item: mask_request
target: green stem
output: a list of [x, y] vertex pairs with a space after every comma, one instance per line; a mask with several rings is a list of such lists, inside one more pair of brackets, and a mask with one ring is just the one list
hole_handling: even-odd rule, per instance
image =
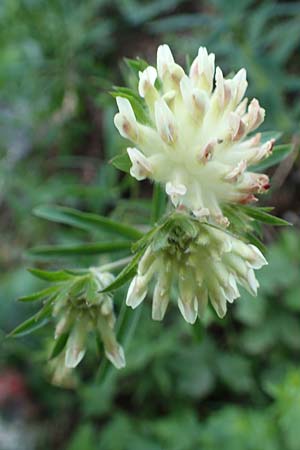
[[121, 267], [126, 265], [131, 261], [133, 257], [132, 256], [128, 256], [128, 257], [123, 258], [113, 262], [105, 264], [96, 268], [97, 270], [104, 271], [110, 271]]
[[166, 198], [165, 193], [162, 187], [158, 184], [154, 184], [153, 191], [152, 204], [151, 221], [153, 224], [157, 222], [164, 212], [166, 208]]

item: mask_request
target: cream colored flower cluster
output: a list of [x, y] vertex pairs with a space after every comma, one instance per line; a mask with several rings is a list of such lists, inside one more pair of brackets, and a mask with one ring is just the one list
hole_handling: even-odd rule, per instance
[[168, 45], [160, 45], [157, 52], [157, 68], [149, 66], [139, 74], [139, 95], [144, 100], [149, 119], [149, 126], [138, 122], [129, 100], [122, 97], [117, 97], [118, 112], [115, 117], [114, 122], [121, 135], [131, 141], [135, 146], [126, 149], [132, 164], [130, 174], [138, 180], [147, 178], [164, 185], [167, 193], [176, 207], [180, 206], [192, 212], [196, 217], [205, 218], [215, 223], [226, 226], [229, 222], [221, 210], [224, 203], [248, 203], [256, 200], [255, 195], [266, 191], [269, 187], [268, 175], [251, 172], [247, 169], [271, 154], [274, 140], [261, 144], [261, 134], [252, 134], [264, 120], [265, 110], [260, 107], [258, 100], [243, 98], [247, 87], [246, 72], [243, 68], [232, 78], [224, 78], [222, 71], [219, 67], [215, 67], [215, 55], [207, 52], [206, 48], [200, 47], [198, 54], [191, 66], [189, 76], [175, 61]]
[[177, 285], [178, 297], [178, 306], [185, 320], [193, 324], [198, 317], [203, 318], [209, 299], [218, 316], [222, 318], [226, 314], [227, 302], [231, 303], [240, 296], [238, 283], [253, 295], [257, 294], [258, 283], [255, 276], [254, 270], [259, 269], [267, 263], [259, 249], [253, 245], [248, 245], [224, 231], [198, 222], [196, 235], [192, 239], [184, 235], [178, 239], [176, 234], [170, 233], [168, 240], [169, 244], [162, 249], [155, 250], [155, 245], [150, 244], [146, 250], [138, 265], [138, 273], [132, 281], [129, 288], [126, 301], [127, 305], [135, 308], [146, 298], [152, 278], [155, 280], [152, 308], [152, 316], [154, 320], [162, 320], [170, 300], [173, 285]]
[[[52, 364], [54, 367], [53, 382], [56, 384], [63, 384], [68, 378], [72, 369], [78, 366], [84, 357], [87, 349], [87, 341], [89, 333], [93, 331], [98, 333], [102, 340], [106, 357], [110, 360], [115, 367], [119, 369], [125, 367], [125, 358], [123, 349], [117, 342], [114, 329], [115, 325], [115, 317], [113, 309], [113, 302], [110, 294], [98, 293], [102, 290], [110, 284], [114, 279], [113, 275], [107, 272], [102, 272], [97, 269], [90, 269], [91, 275], [91, 282], [97, 284], [94, 288], [93, 294], [90, 299], [88, 294], [84, 289], [75, 295], [75, 284], [68, 286], [61, 297], [55, 300], [53, 311], [53, 315], [56, 321], [55, 334], [55, 340], [59, 339], [63, 334], [68, 336], [64, 351], [59, 355], [57, 361]], [[98, 294], [94, 295], [95, 289]]]

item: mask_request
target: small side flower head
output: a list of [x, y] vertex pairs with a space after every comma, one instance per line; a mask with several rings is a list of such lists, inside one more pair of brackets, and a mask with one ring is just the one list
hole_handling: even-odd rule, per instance
[[224, 226], [228, 225], [228, 220], [224, 217], [223, 208], [226, 204], [238, 203], [245, 204], [256, 200], [256, 195], [265, 192], [269, 187], [269, 178], [265, 175], [251, 172], [251, 167], [271, 154], [274, 143], [274, 139], [262, 144], [260, 133], [253, 134], [263, 121], [265, 116], [265, 111], [260, 105], [257, 99], [252, 99], [247, 108], [248, 100], [244, 97], [247, 86], [246, 71], [244, 67], [231, 78], [225, 78], [221, 69], [215, 66], [215, 54], [209, 54], [206, 48], [200, 47], [197, 55], [191, 66], [189, 74], [185, 73], [182, 67], [176, 63], [168, 45], [160, 45], [157, 52], [157, 68], [150, 66], [139, 72], [138, 92], [148, 114], [148, 125], [139, 123], [128, 99], [117, 97], [119, 111], [115, 117], [115, 124], [121, 135], [134, 143], [135, 147], [127, 149], [132, 165], [130, 174], [138, 180], [148, 178], [165, 186], [166, 192], [175, 206], [181, 206], [198, 217], [204, 216], [214, 223]]
[[98, 334], [103, 343], [105, 354], [106, 356], [116, 368], [120, 369], [125, 366], [125, 358], [123, 349], [118, 343], [116, 338], [114, 329], [115, 325], [115, 317], [113, 307], [113, 303], [111, 295], [107, 293], [101, 293], [114, 279], [113, 275], [107, 272], [102, 272], [95, 268], [91, 268], [87, 274], [82, 276], [75, 276], [61, 285], [61, 292], [54, 301], [53, 311], [53, 315], [56, 322], [55, 331], [55, 340], [57, 341], [65, 336], [65, 343], [60, 353], [51, 364], [54, 368], [54, 381], [57, 385], [60, 379], [64, 384], [64, 380], [68, 381], [71, 370], [77, 367], [84, 357], [87, 349], [87, 343], [88, 335], [92, 332]]
[[171, 298], [172, 286], [177, 287], [177, 303], [181, 313], [185, 320], [193, 325], [198, 316], [203, 317], [209, 300], [218, 316], [222, 318], [226, 313], [228, 304], [241, 296], [237, 285], [242, 286], [253, 295], [257, 294], [258, 283], [254, 271], [268, 263], [258, 248], [251, 244], [246, 243], [225, 231], [178, 213], [174, 219], [169, 220], [159, 231], [149, 244], [139, 262], [137, 274], [133, 279], [128, 290], [126, 302], [128, 306], [135, 308], [144, 300], [149, 292], [150, 283], [154, 279], [154, 288], [152, 306], [152, 319], [162, 321]]

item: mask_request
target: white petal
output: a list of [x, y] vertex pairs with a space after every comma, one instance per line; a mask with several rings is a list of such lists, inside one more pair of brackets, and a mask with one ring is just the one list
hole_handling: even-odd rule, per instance
[[162, 140], [168, 143], [176, 142], [175, 141], [177, 137], [177, 127], [174, 115], [168, 106], [166, 102], [162, 99], [155, 101], [155, 117], [156, 127]]
[[156, 256], [153, 251], [151, 245], [149, 245], [140, 260], [138, 264], [138, 275], [144, 276], [146, 273], [150, 268], [154, 261], [156, 257]]
[[139, 72], [139, 86], [138, 84], [139, 95], [143, 98], [144, 98], [148, 90], [151, 89], [154, 85], [157, 78], [157, 72], [155, 68], [151, 66], [148, 66], [143, 72]]
[[227, 305], [226, 296], [222, 288], [220, 288], [218, 294], [212, 294], [210, 291], [210, 298], [212, 305], [216, 312], [219, 317], [222, 318], [226, 315], [227, 309]]
[[250, 292], [255, 296], [257, 295], [257, 289], [259, 286], [259, 284], [255, 276], [254, 270], [252, 269], [251, 268], [248, 272], [248, 276], [247, 276], [249, 288], [250, 288]]
[[169, 46], [165, 44], [159, 46], [157, 52], [157, 68], [158, 74], [160, 78], [164, 78], [163, 77], [165, 73], [171, 65], [175, 63], [174, 60], [172, 53]]
[[208, 55], [207, 49], [203, 47], [199, 47], [198, 55], [193, 62], [191, 66], [190, 73], [190, 77], [194, 85], [198, 86], [210, 92], [212, 88], [213, 82], [215, 63], [215, 55], [211, 53]]
[[148, 159], [137, 149], [135, 148], [127, 148], [127, 152], [131, 161], [132, 165], [132, 166], [130, 170], [130, 174], [139, 181], [144, 179], [152, 175], [152, 166]]
[[191, 324], [194, 324], [197, 318], [198, 312], [198, 304], [196, 296], [192, 299], [186, 300], [188, 299], [183, 299], [179, 297], [178, 300], [178, 306], [180, 311], [182, 315], [186, 321], [187, 322]]
[[116, 100], [119, 110], [120, 113], [128, 118], [128, 120], [133, 122], [137, 119], [135, 119], [135, 115], [133, 110], [131, 104], [127, 98], [121, 97], [116, 97]]
[[86, 335], [86, 331], [83, 326], [80, 322], [75, 325], [68, 339], [66, 346], [65, 363], [66, 367], [70, 368], [74, 368], [80, 363], [84, 356], [86, 351], [85, 343]]
[[152, 306], [152, 319], [155, 320], [161, 321], [164, 317], [169, 302], [169, 298], [170, 292], [169, 294], [170, 287], [168, 286], [164, 286], [162, 282], [159, 279], [155, 286], [154, 290]]
[[259, 269], [265, 265], [268, 265], [268, 263], [261, 251], [255, 246], [251, 244], [249, 244], [248, 247], [252, 250], [254, 255], [254, 259], [252, 260], [251, 261], [251, 267], [254, 269]]
[[117, 369], [121, 369], [125, 367], [126, 363], [124, 351], [122, 347], [118, 344], [117, 343], [112, 347], [109, 348], [111, 349], [105, 351], [106, 356]]
[[130, 284], [127, 294], [126, 301], [126, 305], [131, 307], [134, 309], [138, 306], [140, 305], [145, 298], [147, 294], [147, 284], [146, 286], [144, 282], [144, 278], [138, 275], [133, 278], [133, 279]]
[[231, 98], [231, 90], [230, 81], [224, 79], [222, 71], [219, 67], [217, 67], [215, 76], [216, 84], [215, 93], [217, 97], [219, 106], [222, 109], [226, 107], [229, 102]]
[[257, 99], [253, 99], [249, 105], [248, 110], [248, 117], [247, 115], [248, 121], [248, 132], [252, 131], [258, 127], [264, 120], [265, 114], [265, 109], [261, 108]]
[[130, 103], [129, 100], [122, 97], [117, 97], [116, 99], [119, 110], [119, 113], [116, 114], [114, 118], [114, 123], [122, 137], [135, 141], [138, 135], [138, 127], [134, 112]]
[[231, 182], [236, 182], [239, 178], [245, 171], [247, 167], [247, 161], [243, 160], [242, 160], [224, 177], [224, 180]]
[[229, 274], [228, 281], [228, 285], [226, 289], [226, 293], [227, 299], [229, 302], [233, 302], [236, 299], [240, 297], [240, 293], [238, 289], [235, 277], [234, 278], [233, 274]]
[[213, 152], [218, 143], [218, 139], [216, 138], [211, 138], [201, 149], [198, 154], [197, 157], [198, 162], [204, 164], [211, 159]]
[[229, 123], [231, 131], [231, 138], [234, 142], [239, 140], [245, 135], [246, 131], [246, 126], [245, 124], [238, 114], [231, 112], [229, 116]]
[[181, 79], [180, 84], [180, 88], [182, 97], [185, 105], [188, 110], [193, 116], [198, 117], [204, 115], [208, 107], [208, 98], [206, 93], [197, 89], [192, 86], [192, 82], [188, 76], [184, 75]]
[[243, 67], [237, 73], [232, 80], [235, 87], [235, 99], [237, 105], [242, 99], [246, 91], [248, 84], [248, 83], [246, 79], [246, 71]]
[[174, 182], [167, 182], [166, 185], [166, 192], [170, 197], [173, 204], [177, 207], [181, 197], [182, 197], [186, 194], [187, 190], [186, 186], [183, 184], [179, 183], [175, 184]]

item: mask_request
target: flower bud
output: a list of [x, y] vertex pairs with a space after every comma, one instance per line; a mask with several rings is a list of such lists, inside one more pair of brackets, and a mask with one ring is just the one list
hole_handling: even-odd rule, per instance
[[139, 72], [139, 87], [138, 85], [139, 95], [143, 98], [144, 98], [148, 95], [154, 92], [154, 85], [157, 78], [157, 72], [155, 68], [151, 66], [148, 66], [143, 72]]
[[134, 112], [130, 103], [128, 99], [121, 97], [117, 97], [116, 100], [120, 112], [115, 115], [114, 120], [115, 125], [121, 135], [121, 136], [134, 142], [138, 139], [138, 127]]
[[163, 99], [161, 99], [155, 102], [155, 116], [156, 126], [162, 140], [167, 144], [171, 144], [175, 142], [177, 138], [177, 125], [173, 114]]
[[98, 327], [104, 346], [106, 356], [117, 369], [124, 368], [126, 364], [124, 352], [122, 347], [118, 343], [116, 339], [115, 335], [112, 329], [107, 322], [102, 318], [104, 317], [99, 316], [97, 322]]
[[79, 317], [72, 330], [67, 342], [66, 348], [65, 363], [66, 367], [70, 368], [74, 368], [80, 363], [84, 356], [86, 351], [86, 344], [87, 332], [86, 323], [81, 320], [82, 318]]
[[132, 165], [130, 170], [130, 174], [139, 181], [151, 176], [152, 172], [153, 172], [151, 164], [147, 158], [137, 149], [135, 148], [127, 148], [127, 152], [131, 161]]
[[207, 49], [203, 47], [199, 47], [198, 55], [191, 65], [190, 73], [189, 75], [194, 85], [209, 92], [210, 93], [212, 89], [215, 65], [215, 55], [211, 53], [208, 55]]

